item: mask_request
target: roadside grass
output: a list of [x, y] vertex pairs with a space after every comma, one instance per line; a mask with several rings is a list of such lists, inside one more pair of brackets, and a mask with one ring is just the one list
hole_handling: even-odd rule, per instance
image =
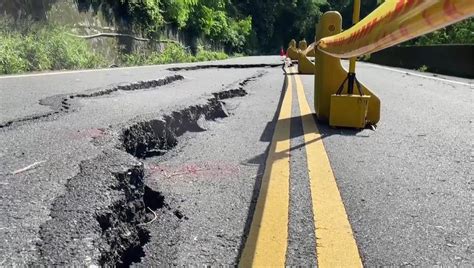
[[169, 44], [162, 52], [140, 53], [122, 54], [120, 58], [120, 63], [125, 66], [150, 65], [163, 64], [176, 63], [195, 62], [204, 61], [221, 60], [229, 58], [229, 56], [223, 52], [211, 51], [206, 50], [201, 47], [198, 48], [198, 52], [194, 55], [186, 51], [186, 49], [181, 46], [177, 44]]
[[[101, 55], [93, 51], [88, 42], [82, 39], [68, 35], [68, 29], [56, 26], [39, 26], [13, 31], [11, 26], [4, 23], [0, 23], [0, 74], [13, 74], [38, 71], [86, 69], [106, 67], [111, 64]], [[122, 66], [131, 66], [176, 63], [192, 62], [227, 59], [228, 55], [222, 52], [209, 51], [202, 48], [194, 55], [178, 44], [170, 44], [161, 52], [156, 51], [145, 53], [141, 53], [121, 54], [116, 61]]]
[[104, 58], [93, 52], [85, 41], [67, 35], [63, 28], [44, 27], [32, 29], [26, 33], [9, 31], [2, 27], [0, 30], [0, 73], [4, 74], [8, 74], [37, 71], [71, 69], [80, 69], [95, 68], [104, 66]]
[[429, 66], [423, 65], [421, 66], [417, 69], [415, 70], [422, 72], [427, 72], [429, 68], [427, 67]]

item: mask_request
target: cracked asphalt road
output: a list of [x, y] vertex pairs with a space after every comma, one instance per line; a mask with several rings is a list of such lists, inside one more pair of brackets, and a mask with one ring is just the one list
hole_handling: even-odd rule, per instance
[[[103, 265], [123, 264], [140, 266], [217, 264], [234, 265], [238, 263], [250, 224], [285, 87], [280, 57], [248, 57], [208, 63], [144, 67], [0, 77], [0, 126], [0, 182], [0, 265], [50, 264]], [[459, 83], [450, 83], [379, 68], [371, 64], [358, 64], [358, 78], [380, 95], [382, 102], [382, 119], [376, 131], [355, 132], [319, 126], [363, 263], [368, 266], [393, 265], [469, 265], [473, 263], [472, 196], [472, 85], [472, 80], [447, 77]], [[315, 265], [317, 261], [317, 230], [315, 239], [308, 196], [309, 190], [299, 110], [293, 107], [291, 145], [296, 148], [291, 154], [289, 238], [286, 260], [287, 265]], [[161, 85], [151, 83], [135, 91], [119, 90], [91, 98], [69, 97], [78, 94], [91, 94], [142, 81], [149, 82], [165, 78], [180, 74], [185, 78]], [[134, 132], [136, 145], [146, 144], [148, 156], [138, 158], [126, 153], [123, 144], [125, 130], [136, 124], [145, 132]], [[313, 98], [312, 76], [301, 76], [308, 101]], [[213, 104], [209, 102], [220, 91], [231, 97]], [[113, 247], [111, 240], [125, 247], [125, 251]], [[246, 96], [231, 95], [244, 89]], [[151, 130], [158, 139], [148, 136]], [[41, 105], [47, 100], [54, 105]], [[205, 64], [210, 68], [194, 67]], [[155, 209], [152, 214], [146, 207]]]

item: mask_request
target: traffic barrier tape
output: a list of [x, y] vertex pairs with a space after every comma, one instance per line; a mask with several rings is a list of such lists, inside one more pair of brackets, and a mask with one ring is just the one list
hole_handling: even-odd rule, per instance
[[339, 34], [321, 39], [316, 43], [321, 51], [329, 55], [340, 58], [350, 58], [378, 51], [436, 30], [470, 17], [474, 15], [474, 0], [387, 0], [370, 14], [358, 23], [349, 29]]

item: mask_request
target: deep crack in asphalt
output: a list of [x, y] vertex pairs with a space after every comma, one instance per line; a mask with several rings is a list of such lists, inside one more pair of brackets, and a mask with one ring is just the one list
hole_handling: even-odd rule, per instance
[[160, 79], [121, 84], [105, 89], [95, 90], [89, 93], [67, 94], [56, 95], [39, 100], [39, 104], [41, 105], [50, 107], [53, 111], [42, 114], [29, 116], [9, 121], [0, 125], [0, 129], [9, 127], [19, 123], [29, 122], [47, 118], [54, 115], [66, 114], [72, 111], [71, 106], [72, 106], [71, 101], [77, 98], [89, 98], [98, 97], [111, 94], [114, 92], [122, 90], [127, 91], [141, 90], [159, 87], [173, 83], [184, 79], [183, 75], [175, 74]]
[[[215, 93], [205, 104], [192, 106], [157, 119], [138, 122], [123, 129], [120, 139], [120, 148], [105, 149], [97, 157], [81, 162], [79, 174], [67, 181], [65, 193], [54, 200], [50, 213], [51, 219], [40, 226], [40, 234], [41, 240], [38, 244], [39, 260], [34, 264], [49, 265], [83, 265], [120, 266], [127, 267], [134, 263], [139, 263], [144, 255], [143, 247], [151, 238], [146, 226], [156, 220], [156, 211], [163, 209], [170, 211], [180, 221], [188, 219], [185, 214], [166, 203], [165, 196], [145, 185], [144, 166], [137, 158], [144, 158], [163, 154], [177, 145], [179, 136], [191, 131], [206, 131], [199, 127], [198, 120], [213, 120], [229, 116], [222, 100], [247, 95], [244, 86], [251, 81], [263, 76], [266, 72], [259, 73], [240, 82], [237, 88], [226, 89]], [[68, 103], [63, 98], [60, 104]], [[129, 87], [135, 89], [135, 85]]]
[[283, 63], [280, 63], [276, 64], [220, 64], [198, 65], [194, 66], [176, 67], [169, 68], [166, 70], [173, 71], [189, 71], [193, 70], [210, 69], [235, 69], [256, 68], [267, 68], [282, 67]]

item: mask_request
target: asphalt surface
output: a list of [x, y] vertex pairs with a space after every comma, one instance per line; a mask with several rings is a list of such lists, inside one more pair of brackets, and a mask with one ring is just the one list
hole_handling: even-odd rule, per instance
[[290, 166], [290, 209], [289, 222], [288, 245], [286, 260], [287, 266], [300, 266], [313, 267], [317, 264], [316, 249], [315, 227], [313, 223], [313, 211], [311, 203], [311, 194], [307, 169], [304, 134], [301, 117], [301, 113], [298, 104], [298, 100], [295, 87], [293, 90], [293, 96], [291, 126], [290, 134], [291, 140], [290, 145], [291, 149]]
[[[280, 57], [248, 57], [216, 62], [0, 77], [0, 193], [0, 265], [130, 265], [145, 266], [168, 265], [237, 265], [248, 232], [285, 86]], [[441, 81], [439, 76], [398, 69], [394, 71], [370, 64], [358, 64], [358, 77], [382, 99], [382, 118], [376, 130], [355, 131], [318, 126], [365, 266], [425, 266], [432, 265], [469, 266], [473, 264], [472, 188], [472, 80], [443, 77], [454, 82]], [[294, 98], [291, 125], [290, 190], [287, 265], [317, 265], [317, 242], [312, 215], [301, 118]], [[313, 76], [301, 76], [308, 101], [313, 97]]]
[[[351, 224], [365, 265], [370, 266], [423, 266], [427, 265], [458, 266], [471, 266], [474, 262], [473, 247], [474, 235], [472, 221], [473, 171], [472, 166], [473, 134], [472, 130], [473, 108], [473, 81], [453, 78], [448, 79], [472, 85], [462, 85], [409, 75], [417, 72], [401, 73], [381, 69], [376, 65], [359, 63], [357, 71], [359, 79], [377, 94], [382, 99], [382, 117], [376, 131], [366, 130], [360, 132], [332, 129], [320, 125], [320, 131], [325, 136], [324, 141]], [[311, 88], [313, 79], [305, 75], [303, 79], [306, 88]], [[312, 98], [312, 92], [307, 90], [308, 99]]]

